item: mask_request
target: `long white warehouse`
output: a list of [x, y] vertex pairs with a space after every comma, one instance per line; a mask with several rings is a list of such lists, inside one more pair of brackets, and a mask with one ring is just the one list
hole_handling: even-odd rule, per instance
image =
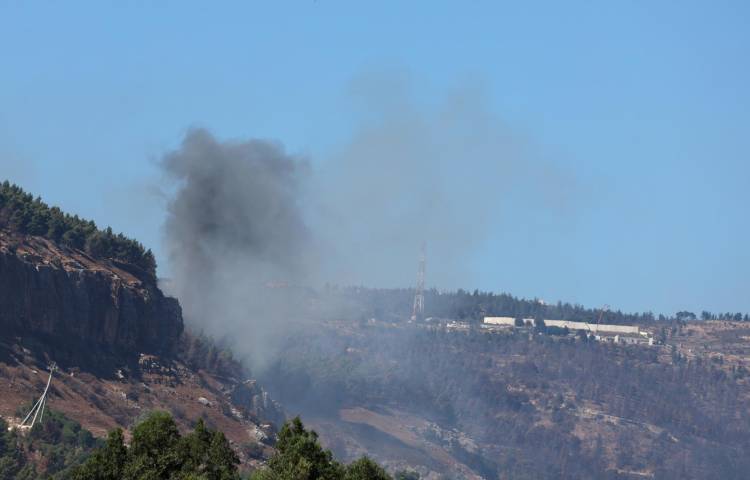
[[[640, 330], [639, 326], [603, 324], [593, 324], [584, 322], [580, 322], [561, 320], [548, 320], [544, 320], [546, 326], [551, 326], [563, 328], [566, 327], [571, 330], [583, 330], [588, 332], [597, 333], [639, 334]], [[484, 324], [493, 325], [507, 325], [511, 326], [515, 325], [515, 318], [511, 317], [484, 317]], [[525, 323], [533, 323], [533, 319], [523, 319]]]

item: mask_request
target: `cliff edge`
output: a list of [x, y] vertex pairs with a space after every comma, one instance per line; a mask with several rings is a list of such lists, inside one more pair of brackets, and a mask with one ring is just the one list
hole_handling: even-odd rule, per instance
[[0, 230], [0, 329], [18, 335], [37, 335], [104, 348], [114, 353], [134, 351], [160, 353], [170, 351], [183, 331], [181, 309], [177, 300], [164, 296], [157, 286], [155, 276], [136, 266], [110, 259], [95, 259], [82, 251], [60, 245], [42, 237], [15, 233]]

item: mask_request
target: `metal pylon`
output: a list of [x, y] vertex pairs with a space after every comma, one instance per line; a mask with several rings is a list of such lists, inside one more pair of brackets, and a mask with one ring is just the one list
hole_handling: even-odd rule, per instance
[[[53, 374], [57, 367], [54, 361], [49, 367], [49, 372], [50, 370], [48, 381], [42, 394], [29, 412], [20, 424], [19, 427], [24, 428], [32, 428], [35, 424], [38, 418], [40, 423], [43, 419], [44, 409], [46, 405], [46, 396], [48, 392]], [[30, 424], [26, 425], [30, 418], [31, 418]]]
[[424, 303], [425, 301], [424, 296], [425, 278], [426, 256], [425, 252], [426, 246], [423, 241], [421, 248], [421, 251], [417, 276], [417, 280], [414, 300], [411, 320], [415, 321], [424, 317]]

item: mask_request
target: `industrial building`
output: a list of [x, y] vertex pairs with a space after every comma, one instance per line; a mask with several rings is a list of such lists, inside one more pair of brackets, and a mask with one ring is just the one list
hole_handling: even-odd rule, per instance
[[[587, 332], [594, 333], [630, 334], [637, 335], [641, 334], [639, 326], [602, 324], [593, 324], [585, 322], [581, 322], [562, 320], [552, 320], [544, 319], [544, 325], [562, 328], [567, 328], [570, 330], [583, 330]], [[516, 321], [514, 317], [484, 317], [484, 324], [493, 325], [505, 325], [514, 326]], [[524, 318], [523, 323], [533, 325], [534, 319]]]
[[[587, 333], [589, 338], [605, 342], [629, 344], [643, 344], [654, 345], [654, 341], [650, 333], [646, 331], [641, 331], [639, 326], [627, 325], [599, 324], [562, 320], [552, 320], [544, 319], [545, 326], [551, 327], [566, 328], [572, 332], [581, 330]], [[483, 327], [491, 330], [499, 328], [513, 328], [516, 324], [516, 318], [512, 317], [484, 317]], [[528, 318], [523, 318], [522, 321], [525, 326], [533, 326], [535, 323], [534, 319]]]

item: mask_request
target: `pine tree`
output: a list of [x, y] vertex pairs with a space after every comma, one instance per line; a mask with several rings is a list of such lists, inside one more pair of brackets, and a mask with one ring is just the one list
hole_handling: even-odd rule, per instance
[[391, 478], [383, 468], [369, 458], [365, 456], [354, 462], [346, 467], [346, 471], [344, 475], [344, 480], [392, 480]]
[[72, 474], [72, 480], [120, 480], [123, 476], [124, 468], [127, 456], [127, 450], [124, 444], [123, 434], [121, 429], [117, 429], [110, 432], [105, 446], [96, 451], [87, 462]]

